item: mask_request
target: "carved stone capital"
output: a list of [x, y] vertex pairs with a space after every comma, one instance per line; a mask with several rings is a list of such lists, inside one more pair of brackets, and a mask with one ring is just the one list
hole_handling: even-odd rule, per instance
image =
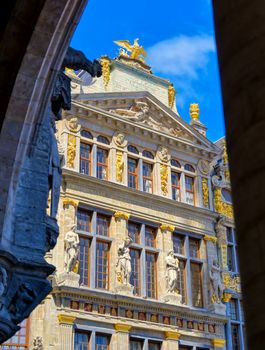
[[228, 301], [229, 303], [232, 297], [232, 294], [230, 293], [224, 292], [223, 295], [223, 302], [227, 303]]
[[79, 203], [79, 202], [80, 201], [69, 198], [64, 198], [63, 201], [63, 206], [65, 207], [66, 205], [70, 205], [76, 208], [78, 207]]
[[130, 217], [130, 214], [123, 212], [118, 211], [114, 213], [114, 216], [116, 221], [120, 221], [122, 219], [128, 221]]
[[164, 333], [166, 341], [167, 340], [177, 340], [175, 341], [179, 340], [179, 339], [181, 335], [181, 333], [174, 331], [165, 331]]
[[213, 346], [216, 348], [223, 348], [225, 344], [225, 340], [223, 339], [212, 339], [211, 341]]
[[217, 241], [217, 237], [209, 235], [204, 235], [204, 237], [203, 237], [205, 241], [210, 241], [214, 243], [214, 245]]
[[75, 323], [76, 318], [75, 316], [63, 314], [61, 314], [57, 315], [57, 317], [60, 325], [61, 324], [67, 324], [71, 325]]
[[172, 225], [166, 224], [161, 224], [160, 226], [160, 230], [163, 232], [169, 231], [171, 234], [175, 229], [176, 228]]
[[132, 326], [125, 324], [118, 323], [114, 325], [115, 330], [118, 332], [128, 333], [132, 327]]

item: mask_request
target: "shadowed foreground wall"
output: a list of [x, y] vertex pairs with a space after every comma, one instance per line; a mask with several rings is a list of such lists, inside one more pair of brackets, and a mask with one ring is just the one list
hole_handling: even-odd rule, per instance
[[237, 237], [247, 326], [248, 344], [250, 350], [265, 350], [265, 209], [265, 188], [264, 184], [265, 172], [265, 116], [264, 112], [265, 86], [265, 0], [221, 0], [213, 0], [217, 44], [222, 87], [227, 136], [227, 142], [229, 161], [231, 168], [231, 176], [237, 233]]

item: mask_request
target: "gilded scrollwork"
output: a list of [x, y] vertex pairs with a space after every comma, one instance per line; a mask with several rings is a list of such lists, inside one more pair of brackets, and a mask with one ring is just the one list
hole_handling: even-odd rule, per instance
[[107, 56], [102, 56], [100, 61], [102, 69], [102, 75], [104, 86], [106, 89], [108, 85], [109, 84], [111, 71], [110, 68], [111, 61], [110, 60]]
[[161, 184], [161, 190], [163, 195], [166, 196], [168, 192], [168, 166], [165, 164], [161, 164], [160, 167]]
[[209, 208], [209, 192], [208, 183], [208, 179], [203, 177], [202, 180], [202, 191], [203, 201], [203, 205], [205, 208]]
[[233, 211], [232, 204], [227, 203], [222, 200], [222, 196], [221, 194], [222, 188], [218, 187], [217, 186], [214, 190], [214, 200], [215, 210], [219, 213], [231, 219], [233, 219]]
[[116, 154], [116, 180], [121, 183], [123, 181], [124, 165], [123, 156], [123, 152], [119, 151], [117, 151]]
[[232, 290], [236, 292], [237, 293], [241, 293], [240, 279], [239, 275], [237, 275], [233, 276], [226, 272], [224, 273], [223, 274], [223, 282], [226, 289]]
[[67, 166], [70, 168], [74, 168], [75, 164], [76, 150], [76, 136], [71, 134], [69, 134], [68, 137], [67, 158]]

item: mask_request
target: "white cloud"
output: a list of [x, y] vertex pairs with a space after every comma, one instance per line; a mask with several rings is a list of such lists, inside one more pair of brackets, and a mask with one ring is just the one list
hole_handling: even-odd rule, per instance
[[198, 71], [206, 67], [209, 60], [209, 55], [216, 50], [213, 36], [207, 35], [188, 36], [180, 35], [180, 36], [167, 40], [161, 41], [147, 49], [148, 58], [148, 62], [154, 71], [160, 73], [173, 76], [184, 77], [193, 80], [198, 78]]

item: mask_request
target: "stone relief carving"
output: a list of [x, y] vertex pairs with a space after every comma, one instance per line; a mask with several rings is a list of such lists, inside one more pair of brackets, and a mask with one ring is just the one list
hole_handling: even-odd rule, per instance
[[207, 160], [203, 159], [200, 159], [198, 163], [198, 168], [203, 175], [208, 175], [210, 171], [210, 164]]
[[160, 167], [161, 184], [161, 190], [164, 196], [166, 196], [168, 192], [168, 171], [169, 173], [168, 166], [165, 164], [161, 164]]
[[71, 117], [70, 119], [66, 121], [66, 124], [65, 124], [68, 130], [74, 133], [76, 133], [81, 129], [81, 125], [79, 124], [78, 119], [77, 117]]
[[65, 241], [65, 271], [68, 273], [73, 272], [77, 272], [76, 269], [76, 265], [78, 264], [79, 244], [79, 236], [76, 232], [76, 225], [73, 225], [70, 231], [67, 232], [65, 238], [64, 243]]
[[132, 241], [130, 237], [127, 237], [123, 242], [118, 248], [118, 259], [116, 265], [116, 269], [118, 280], [121, 283], [125, 285], [130, 285], [131, 269], [130, 244], [131, 246]]
[[158, 149], [157, 153], [160, 160], [164, 162], [168, 162], [170, 160], [170, 156], [167, 148], [163, 146], [159, 146]]
[[43, 342], [42, 337], [38, 336], [33, 340], [33, 346], [32, 350], [44, 350]]
[[223, 288], [221, 276], [221, 271], [217, 260], [213, 260], [209, 271], [210, 285], [210, 295], [212, 303], [221, 303], [222, 298], [223, 294]]
[[166, 274], [167, 292], [170, 293], [178, 293], [177, 289], [177, 285], [179, 268], [179, 261], [178, 259], [174, 257], [174, 251], [172, 250], [171, 249], [168, 253], [168, 254], [165, 259], [166, 263]]
[[210, 207], [209, 206], [209, 192], [208, 183], [208, 179], [203, 177], [202, 180], [202, 190], [203, 202], [203, 206], [206, 208]]
[[121, 183], [123, 180], [124, 165], [123, 156], [123, 152], [119, 151], [117, 151], [116, 154], [116, 180]]
[[113, 139], [115, 144], [119, 147], [124, 148], [127, 144], [127, 140], [125, 139], [125, 135], [122, 133], [118, 133], [114, 135]]
[[120, 116], [125, 116], [126, 118], [140, 122], [144, 122], [144, 120], [146, 116], [149, 111], [149, 107], [147, 103], [145, 102], [140, 101], [136, 101], [129, 109], [118, 109], [110, 110], [109, 112], [116, 114]]
[[75, 163], [76, 151], [76, 137], [74, 135], [70, 134], [69, 133], [68, 137], [67, 158], [67, 166], [71, 168], [74, 168]]
[[227, 243], [226, 232], [226, 227], [224, 225], [225, 217], [223, 216], [219, 216], [215, 224], [215, 230], [217, 238], [217, 242], [219, 246], [228, 244]]

